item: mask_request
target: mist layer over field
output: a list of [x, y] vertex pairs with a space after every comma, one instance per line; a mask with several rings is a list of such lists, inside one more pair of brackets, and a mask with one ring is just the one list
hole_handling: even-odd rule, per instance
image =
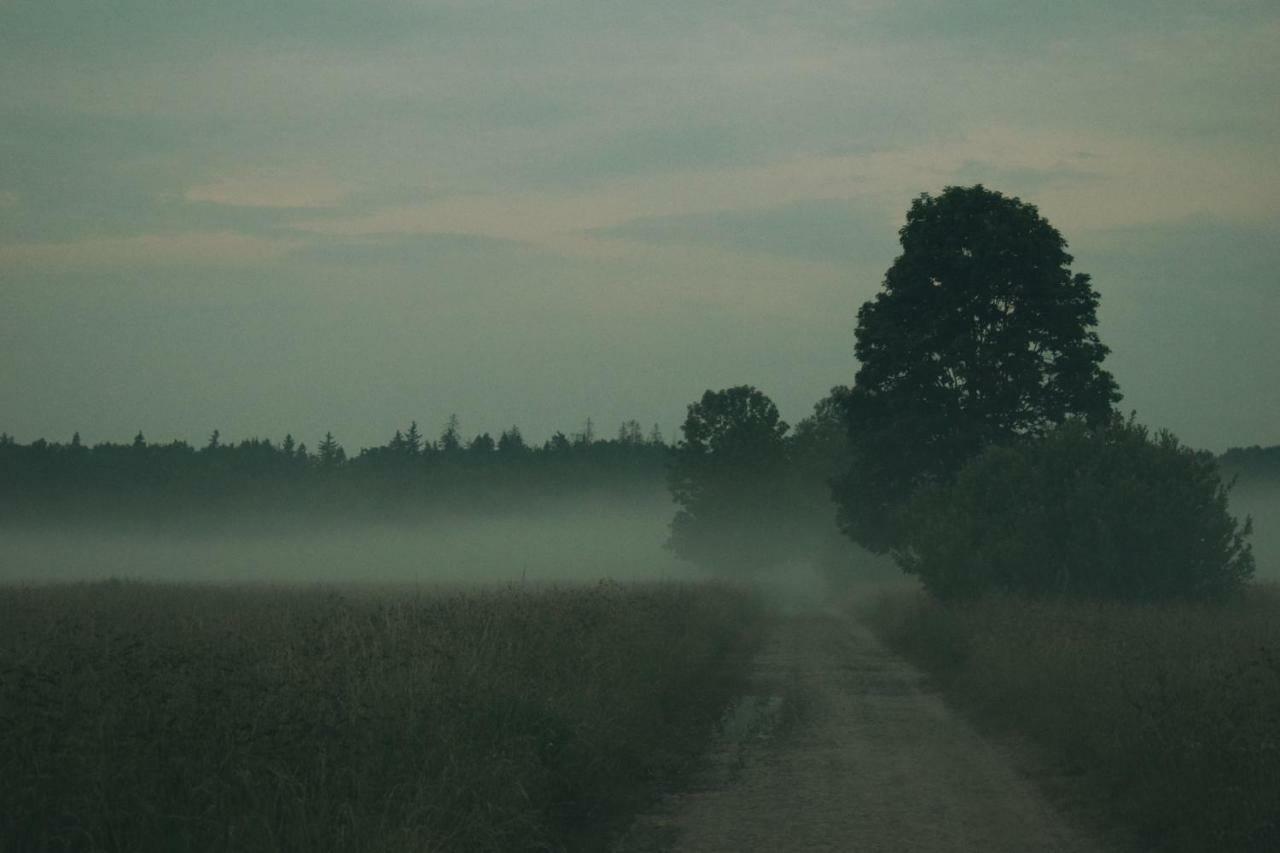
[[1252, 544], [1257, 566], [1257, 578], [1264, 580], [1280, 580], [1280, 483], [1272, 480], [1239, 481], [1231, 494], [1231, 511], [1243, 522], [1246, 515], [1253, 518], [1253, 534], [1249, 540]]
[[561, 502], [515, 514], [495, 515], [434, 514], [419, 521], [300, 523], [292, 519], [274, 527], [270, 522], [206, 524], [196, 528], [127, 529], [102, 527], [0, 528], [0, 581], [61, 581], [112, 578], [214, 582], [400, 582], [433, 583], [583, 580], [689, 578], [697, 573], [677, 560], [663, 547], [673, 510], [668, 500], [656, 495], [646, 500], [588, 499]]
[[[674, 507], [664, 495], [582, 498], [506, 514], [435, 514], [414, 520], [299, 523], [298, 519], [257, 519], [250, 525], [239, 519], [190, 527], [85, 526], [0, 527], [0, 582], [65, 581], [129, 578], [160, 581], [302, 583], [318, 582], [501, 583], [513, 581], [566, 582], [602, 579], [694, 579], [702, 573], [664, 548]], [[1240, 482], [1232, 492], [1231, 509], [1239, 518], [1253, 517], [1253, 542], [1259, 580], [1280, 580], [1280, 483], [1258, 481]], [[812, 566], [789, 566], [771, 585], [811, 585], [815, 580]], [[858, 574], [896, 575], [887, 559], [864, 554]]]

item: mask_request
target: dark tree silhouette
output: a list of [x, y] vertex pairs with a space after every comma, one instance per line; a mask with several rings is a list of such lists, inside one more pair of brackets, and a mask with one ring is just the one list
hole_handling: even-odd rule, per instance
[[75, 520], [91, 523], [143, 518], [149, 523], [272, 523], [288, 519], [312, 521], [316, 518], [415, 517], [424, 511], [469, 509], [485, 512], [504, 511], [576, 494], [613, 492], [648, 500], [663, 488], [669, 449], [666, 445], [597, 439], [575, 445], [561, 432], [541, 447], [529, 446], [516, 426], [506, 431], [497, 442], [486, 432], [464, 445], [452, 417], [443, 443], [457, 442], [455, 453], [441, 454], [433, 443], [422, 441], [414, 424], [396, 433], [387, 444], [363, 449], [351, 459], [329, 432], [313, 457], [289, 433], [280, 444], [256, 437], [228, 443], [216, 432], [199, 451], [184, 442], [147, 443], [140, 433], [133, 443], [86, 446], [75, 436], [66, 444], [39, 439], [25, 446], [0, 432], [0, 526]]
[[459, 417], [455, 414], [451, 414], [448, 419], [446, 426], [439, 439], [439, 446], [440, 450], [446, 453], [455, 453], [462, 450], [462, 441], [459, 430]]
[[384, 449], [390, 453], [399, 456], [407, 455], [408, 451], [405, 439], [401, 431], [398, 428], [389, 442]]
[[642, 428], [637, 420], [631, 419], [624, 422], [620, 425], [617, 438], [618, 442], [624, 445], [637, 446], [643, 443], [644, 439]]
[[984, 447], [1039, 434], [1075, 415], [1097, 424], [1109, 419], [1120, 396], [1114, 379], [1100, 365], [1107, 352], [1094, 331], [1098, 298], [1088, 275], [1071, 273], [1066, 240], [1029, 204], [979, 186], [946, 188], [937, 198], [926, 194], [915, 199], [899, 234], [903, 251], [886, 273], [882, 291], [858, 311], [855, 351], [861, 365], [846, 405], [853, 463], [834, 489], [842, 527], [857, 542], [879, 552], [890, 548], [900, 539], [904, 503], [919, 486], [948, 480]]
[[1185, 447], [1168, 431], [1155, 432], [1117, 415], [1108, 426], [1091, 428], [1072, 419], [1036, 441], [989, 448], [962, 468], [952, 485], [924, 489], [911, 501], [911, 525], [895, 554], [905, 571], [919, 576], [928, 591], [939, 598], [970, 597], [994, 590], [1040, 596], [1064, 596], [1141, 601], [1175, 598], [1220, 598], [1240, 588], [1254, 575], [1255, 563], [1248, 540], [1253, 525], [1247, 517], [1242, 525], [1229, 513], [1229, 487], [1220, 479], [1217, 460], [1210, 453]]
[[584, 448], [588, 448], [594, 443], [596, 439], [593, 421], [590, 417], [588, 417], [581, 432], [575, 434], [572, 441], [573, 447]]
[[346, 458], [345, 450], [334, 438], [331, 432], [326, 432], [325, 436], [318, 447], [317, 458], [319, 466], [323, 469], [334, 469], [342, 465]]
[[405, 434], [403, 439], [405, 452], [413, 456], [419, 455], [423, 449], [423, 439], [415, 420], [411, 422], [410, 426]]
[[518, 427], [513, 425], [510, 429], [502, 432], [497, 444], [497, 450], [505, 454], [517, 454], [526, 452], [529, 449], [524, 440], [521, 432]]
[[698, 402], [689, 405], [682, 429], [684, 439], [677, 446], [669, 471], [669, 489], [680, 508], [672, 522], [669, 546], [680, 557], [708, 566], [745, 570], [761, 569], [778, 561], [792, 546], [791, 537], [780, 528], [785, 528], [787, 460], [785, 436], [789, 429], [772, 401], [759, 390], [745, 385], [713, 392], [708, 390]]

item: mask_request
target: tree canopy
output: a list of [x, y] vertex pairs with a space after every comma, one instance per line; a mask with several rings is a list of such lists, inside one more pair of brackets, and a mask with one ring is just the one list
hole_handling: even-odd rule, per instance
[[1251, 521], [1240, 524], [1229, 512], [1229, 488], [1220, 478], [1213, 454], [1188, 448], [1167, 431], [1156, 432], [1116, 416], [1110, 424], [1091, 428], [1073, 419], [1035, 441], [989, 448], [962, 468], [953, 484], [922, 489], [910, 502], [911, 523], [897, 555], [904, 570], [919, 576], [930, 593], [943, 598], [972, 596], [992, 591], [1143, 601], [1173, 598], [1219, 598], [1239, 588], [1254, 575], [1255, 564], [1250, 545]]
[[986, 447], [1044, 431], [1074, 416], [1099, 424], [1110, 417], [1120, 396], [1114, 378], [1100, 366], [1108, 351], [1096, 335], [1098, 296], [1088, 275], [1071, 272], [1066, 240], [1032, 205], [980, 186], [947, 188], [938, 196], [923, 194], [914, 200], [899, 235], [902, 251], [886, 273], [881, 292], [858, 311], [855, 353], [861, 365], [845, 403], [853, 469], [835, 485], [842, 526], [855, 540], [875, 550], [887, 550], [899, 538], [903, 502], [921, 485], [949, 480], [962, 465]]
[[676, 447], [669, 471], [669, 484], [673, 498], [681, 507], [672, 522], [669, 545], [679, 556], [706, 565], [729, 565], [738, 569], [762, 568], [777, 560], [778, 554], [792, 547], [788, 537], [775, 529], [784, 516], [787, 451], [785, 437], [789, 428], [770, 399], [756, 388], [745, 385], [716, 391], [706, 391], [698, 402], [690, 404], [682, 427], [683, 439]]

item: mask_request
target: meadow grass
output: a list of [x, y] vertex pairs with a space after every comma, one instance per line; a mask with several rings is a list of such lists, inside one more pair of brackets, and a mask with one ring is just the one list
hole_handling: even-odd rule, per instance
[[186, 586], [109, 582], [91, 584], [0, 588], [0, 850], [496, 851], [601, 849], [608, 835], [694, 760], [744, 677], [760, 636], [764, 615], [755, 598], [728, 587], [662, 584], [458, 591]]
[[1204, 851], [1280, 851], [1280, 587], [1255, 587], [1223, 605], [1169, 604], [1143, 606], [994, 597], [944, 605], [915, 592], [884, 593], [863, 614], [884, 641], [931, 673], [947, 696], [986, 728], [1029, 737], [1060, 772], [1073, 777], [1072, 794], [1086, 793], [1079, 804], [1143, 850]]

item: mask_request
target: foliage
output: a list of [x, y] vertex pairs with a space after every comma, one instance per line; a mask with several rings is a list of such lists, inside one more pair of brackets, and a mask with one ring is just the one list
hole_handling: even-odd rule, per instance
[[823, 398], [816, 403], [812, 414], [796, 424], [788, 440], [791, 466], [806, 500], [816, 512], [828, 515], [833, 513], [830, 490], [831, 480], [848, 469], [850, 449], [844, 409], [851, 389], [837, 385]]
[[1071, 273], [1065, 239], [1031, 205], [979, 186], [946, 188], [940, 196], [921, 195], [913, 203], [900, 234], [902, 252], [886, 273], [882, 291], [858, 311], [855, 352], [861, 365], [846, 406], [853, 452], [850, 472], [836, 486], [843, 528], [857, 541], [880, 552], [896, 544], [901, 532], [901, 507], [918, 486], [948, 480], [963, 464], [987, 446], [1042, 432], [1074, 415], [1096, 422], [1107, 418], [1119, 396], [1113, 377], [1099, 366], [1107, 352], [1094, 331], [1098, 298], [1087, 275]]
[[668, 485], [679, 509], [672, 522], [669, 546], [681, 557], [703, 565], [748, 570], [764, 568], [778, 561], [793, 546], [786, 528], [787, 424], [781, 420], [776, 406], [765, 394], [750, 386], [739, 386], [718, 391], [707, 391], [698, 402], [689, 405], [682, 429], [684, 438], [676, 447], [669, 470]]
[[850, 389], [838, 385], [814, 405], [812, 414], [797, 423], [788, 437], [788, 464], [790, 476], [787, 505], [796, 542], [796, 556], [814, 565], [830, 584], [838, 586], [875, 576], [895, 575], [896, 569], [887, 557], [872, 554], [842, 534], [836, 522], [836, 508], [832, 502], [832, 483], [850, 467], [850, 447], [844, 409]]
[[1254, 587], [1222, 606], [1181, 602], [1139, 606], [1125, 604], [994, 596], [963, 602], [940, 602], [920, 595], [886, 595], [866, 614], [874, 630], [893, 648], [928, 670], [947, 695], [987, 727], [1028, 738], [1047, 753], [1056, 786], [1073, 779], [1063, 799], [1132, 839], [1134, 849], [1190, 853], [1269, 853], [1280, 847], [1280, 589]]
[[964, 467], [952, 485], [929, 487], [913, 500], [903, 544], [895, 555], [906, 571], [919, 575], [929, 591], [943, 598], [970, 596], [994, 590], [1042, 596], [1051, 594], [1141, 601], [1172, 598], [1218, 598], [1242, 586], [1254, 573], [1254, 559], [1245, 538], [1252, 527], [1247, 519], [1242, 529], [1228, 511], [1228, 487], [1220, 480], [1213, 455], [1185, 448], [1167, 430], [1151, 435], [1144, 426], [1117, 417], [1103, 428], [1071, 420], [1042, 438], [990, 449]]
[[754, 598], [726, 587], [658, 585], [436, 593], [371, 589], [175, 587], [113, 583], [0, 589], [0, 849], [19, 851], [243, 851], [598, 850], [607, 833], [691, 763], [744, 678], [760, 633], [762, 613]]

